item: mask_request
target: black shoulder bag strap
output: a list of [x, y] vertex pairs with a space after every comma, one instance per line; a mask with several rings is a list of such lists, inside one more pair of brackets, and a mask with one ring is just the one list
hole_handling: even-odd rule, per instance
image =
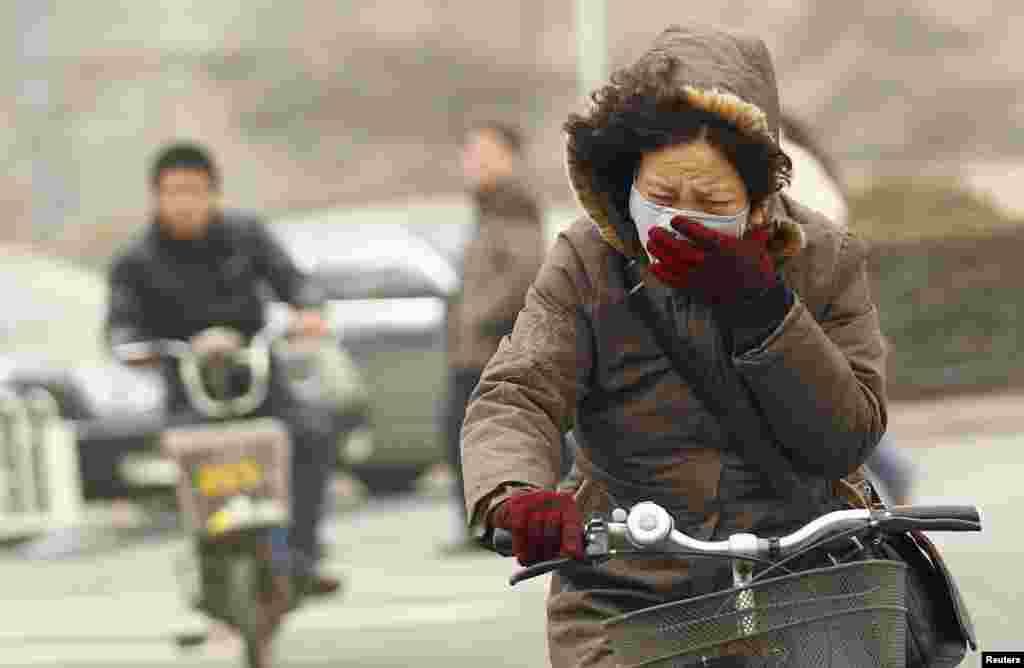
[[[712, 363], [700, 349], [677, 337], [673, 336], [654, 306], [642, 278], [639, 261], [622, 256], [628, 291], [627, 300], [630, 308], [647, 326], [656, 341], [695, 396], [719, 422], [728, 439], [731, 449], [743, 459], [754, 464], [764, 473], [778, 492], [786, 498], [802, 498], [805, 486], [795, 473], [792, 466], [783, 453], [767, 422], [760, 413], [748, 387], [737, 376], [730, 385], [720, 386], [705, 379], [705, 373], [712, 368]], [[742, 396], [747, 400], [735, 400]]]

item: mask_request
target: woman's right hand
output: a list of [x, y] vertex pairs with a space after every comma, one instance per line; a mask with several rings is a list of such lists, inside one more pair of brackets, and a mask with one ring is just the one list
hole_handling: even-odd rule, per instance
[[526, 566], [560, 557], [584, 558], [582, 514], [573, 496], [567, 493], [559, 493], [543, 490], [536, 490], [514, 496], [503, 502], [493, 510], [491, 523], [494, 527], [508, 530], [513, 536], [513, 551], [521, 565]]

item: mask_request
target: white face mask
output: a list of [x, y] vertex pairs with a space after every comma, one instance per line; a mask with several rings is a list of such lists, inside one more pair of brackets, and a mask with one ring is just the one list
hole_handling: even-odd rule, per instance
[[742, 211], [734, 215], [715, 215], [700, 211], [677, 209], [657, 204], [643, 196], [634, 184], [631, 189], [629, 205], [630, 214], [637, 228], [641, 244], [646, 248], [651, 230], [655, 227], [662, 227], [676, 236], [680, 236], [670, 225], [672, 219], [678, 216], [682, 216], [724, 234], [741, 237], [747, 229], [749, 218], [749, 206], [745, 207]]

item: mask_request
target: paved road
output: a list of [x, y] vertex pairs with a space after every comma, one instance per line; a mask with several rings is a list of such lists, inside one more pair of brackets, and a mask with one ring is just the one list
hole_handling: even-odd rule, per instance
[[[480, 666], [538, 666], [544, 662], [542, 604], [544, 582], [527, 583], [512, 591], [505, 582], [514, 564], [487, 554], [441, 560], [434, 549], [451, 523], [446, 502], [434, 498], [412, 497], [376, 502], [333, 519], [328, 534], [337, 541], [329, 567], [352, 576], [348, 595], [341, 601], [307, 606], [291, 619], [280, 640], [281, 666]], [[186, 548], [182, 539], [165, 538], [76, 559], [24, 562], [8, 557], [0, 561], [3, 600], [0, 628], [0, 666], [216, 666], [236, 665], [229, 644], [210, 650], [181, 653], [169, 642], [172, 633], [201, 627], [201, 618], [189, 612], [178, 599], [173, 563]]]
[[[344, 600], [307, 607], [294, 616], [280, 639], [279, 654], [282, 666], [464, 666], [545, 666], [542, 605], [545, 581], [532, 581], [513, 590], [505, 585], [513, 563], [487, 555], [440, 561], [433, 549], [451, 524], [443, 498], [410, 497], [373, 503], [334, 518], [329, 529], [338, 542], [330, 565], [353, 576], [350, 593]], [[72, 560], [26, 562], [0, 556], [3, 601], [0, 628], [0, 666], [141, 667], [238, 665], [226, 645], [218, 652], [178, 653], [168, 640], [171, 633], [199, 626], [200, 619], [187, 611], [178, 599], [172, 565], [174, 556], [185, 548], [181, 539], [166, 538]], [[1021, 552], [1019, 510], [1024, 491], [1018, 472], [1024, 469], [1024, 432], [935, 439], [907, 450], [925, 473], [918, 488], [920, 502], [974, 502], [982, 508], [985, 533], [937, 536], [973, 610], [984, 648], [1024, 650], [1019, 610], [1024, 587], [1013, 571]], [[979, 665], [977, 654], [963, 664]]]

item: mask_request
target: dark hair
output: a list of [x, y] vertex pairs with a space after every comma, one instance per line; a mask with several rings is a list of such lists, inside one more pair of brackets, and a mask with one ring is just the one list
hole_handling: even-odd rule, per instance
[[164, 172], [173, 169], [187, 169], [203, 171], [209, 176], [212, 185], [216, 190], [220, 184], [220, 178], [218, 170], [208, 150], [198, 144], [187, 142], [179, 142], [168, 145], [159, 151], [152, 165], [150, 176], [151, 185], [154, 189], [159, 187], [160, 180]]
[[787, 185], [791, 177], [792, 161], [772, 139], [764, 135], [744, 132], [721, 117], [693, 106], [675, 78], [678, 60], [667, 55], [662, 58], [614, 72], [610, 83], [591, 95], [594, 105], [587, 115], [572, 114], [564, 126], [576, 165], [590, 173], [595, 186], [605, 192], [620, 211], [628, 212], [628, 198], [634, 174], [642, 155], [671, 145], [703, 139], [720, 150], [738, 171], [747, 188], [752, 209], [759, 206], [769, 197]]
[[518, 156], [522, 154], [525, 142], [522, 131], [517, 126], [504, 122], [491, 120], [471, 124], [466, 130], [465, 137], [474, 132], [488, 131], [496, 134], [512, 153]]

